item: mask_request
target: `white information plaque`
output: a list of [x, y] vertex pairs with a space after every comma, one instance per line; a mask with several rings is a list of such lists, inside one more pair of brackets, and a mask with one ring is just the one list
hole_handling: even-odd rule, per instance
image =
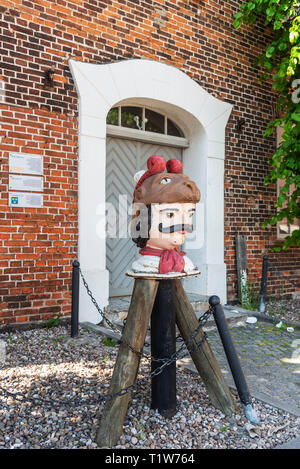
[[42, 155], [29, 154], [25, 153], [21, 153], [9, 152], [9, 172], [20, 173], [30, 174], [35, 175], [39, 175], [43, 174], [43, 159]]
[[13, 192], [9, 192], [9, 206], [14, 207], [26, 207], [39, 208], [43, 207], [43, 196], [42, 194], [34, 193], [25, 193]]
[[43, 177], [37, 176], [29, 176], [10, 174], [9, 177], [9, 190], [18, 191], [33, 191], [42, 192], [43, 190]]

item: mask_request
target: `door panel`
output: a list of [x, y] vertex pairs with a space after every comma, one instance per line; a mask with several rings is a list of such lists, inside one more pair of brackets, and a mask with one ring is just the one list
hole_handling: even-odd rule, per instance
[[[138, 257], [138, 249], [129, 236], [125, 237], [125, 235], [128, 231], [128, 226], [130, 221], [129, 208], [132, 202], [132, 198], [135, 185], [133, 177], [136, 172], [143, 169], [147, 169], [146, 163], [149, 156], [156, 154], [163, 156], [167, 160], [171, 158], [182, 159], [182, 149], [158, 144], [147, 143], [118, 138], [108, 137], [107, 142], [106, 173], [106, 202], [112, 204], [115, 209], [117, 222], [116, 233], [116, 237], [112, 237], [113, 233], [113, 217], [108, 215], [107, 218], [107, 227], [111, 234], [106, 241], [106, 266], [110, 274], [110, 296], [116, 296], [131, 295], [133, 287], [133, 279], [125, 275], [126, 271], [130, 269], [133, 261]], [[123, 197], [127, 195], [127, 200]]]

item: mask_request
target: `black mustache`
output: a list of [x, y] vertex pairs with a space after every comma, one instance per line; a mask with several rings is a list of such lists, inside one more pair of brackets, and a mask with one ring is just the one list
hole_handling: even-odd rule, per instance
[[193, 225], [180, 224], [172, 225], [167, 227], [163, 227], [161, 222], [158, 227], [159, 231], [163, 233], [171, 233], [179, 231], [185, 231], [189, 233], [193, 232]]

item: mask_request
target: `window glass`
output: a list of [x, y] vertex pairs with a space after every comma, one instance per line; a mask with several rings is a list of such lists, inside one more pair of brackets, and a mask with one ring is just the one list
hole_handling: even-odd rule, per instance
[[106, 119], [107, 124], [112, 125], [118, 125], [118, 108], [111, 108], [107, 115], [107, 121]]
[[142, 108], [138, 107], [129, 106], [125, 106], [121, 108], [121, 126], [124, 127], [142, 130]]
[[[171, 120], [166, 118], [166, 116], [157, 112], [137, 106], [124, 106], [120, 107], [115, 107], [110, 110], [107, 115], [107, 124], [112, 125], [119, 126], [119, 113], [121, 113], [121, 126], [138, 130], [144, 130], [156, 133], [179, 137], [184, 137], [184, 135], [178, 126]], [[143, 116], [145, 118], [145, 122], [143, 126]], [[165, 123], [167, 120], [167, 128], [165, 128]]]
[[286, 235], [290, 234], [290, 226], [286, 218], [285, 218], [279, 222], [279, 233], [283, 235]]
[[300, 225], [300, 221], [294, 219], [294, 223], [292, 224], [291, 225], [285, 217], [284, 219], [279, 222], [279, 233], [282, 235], [289, 235], [293, 233], [293, 231], [298, 230]]
[[183, 137], [184, 137], [183, 133], [181, 131], [174, 123], [174, 122], [169, 119], [167, 119], [167, 134], [172, 136]]
[[300, 220], [294, 220], [294, 222], [291, 226], [290, 224], [290, 231], [292, 235], [293, 231], [298, 230], [300, 226]]
[[[279, 234], [282, 235], [286, 235], [290, 234], [290, 226], [287, 219], [285, 218], [283, 218], [279, 223]], [[284, 181], [278, 180], [278, 196], [279, 194], [280, 188], [284, 185]], [[286, 207], [287, 203], [287, 201], [285, 201], [282, 206], [283, 208]]]
[[[300, 220], [296, 219], [294, 219], [294, 223], [290, 224], [286, 217], [282, 219], [282, 220], [278, 222], [278, 226], [279, 238], [283, 238], [287, 235], [291, 235], [294, 231], [299, 229], [300, 224]], [[296, 186], [294, 184], [290, 186], [290, 189], [287, 200], [283, 202], [282, 207], [283, 208], [285, 208], [290, 199], [292, 193], [296, 190]], [[285, 185], [285, 181], [279, 180], [278, 179], [277, 186], [277, 195], [279, 195], [280, 188]]]
[[163, 134], [165, 133], [164, 125], [165, 117], [162, 115], [154, 111], [147, 109], [145, 111], [145, 130], [148, 131]]

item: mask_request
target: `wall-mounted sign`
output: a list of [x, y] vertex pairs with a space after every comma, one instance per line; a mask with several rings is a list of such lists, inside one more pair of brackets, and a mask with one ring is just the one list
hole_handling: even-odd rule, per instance
[[14, 207], [26, 207], [39, 208], [43, 207], [43, 194], [33, 193], [9, 192], [9, 206]]
[[[20, 173], [18, 174], [9, 174], [9, 201], [9, 207], [26, 207], [39, 208], [43, 207], [43, 195], [38, 193], [43, 191], [43, 159], [42, 155], [13, 152], [9, 152], [9, 173]], [[27, 192], [18, 192], [20, 191], [29, 191]]]
[[42, 155], [31, 154], [23, 153], [10, 152], [9, 157], [9, 172], [18, 173], [30, 174], [35, 175], [43, 175], [43, 159]]
[[43, 177], [37, 176], [26, 176], [22, 175], [10, 174], [9, 177], [9, 190], [18, 191], [33, 191], [42, 192], [43, 190]]

